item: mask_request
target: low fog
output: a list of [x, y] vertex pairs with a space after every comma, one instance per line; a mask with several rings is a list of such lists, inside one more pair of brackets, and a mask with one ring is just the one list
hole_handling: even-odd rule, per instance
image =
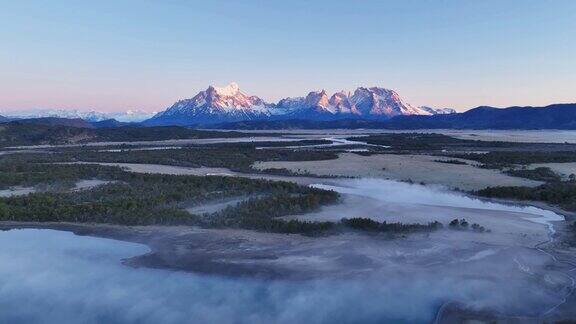
[[[547, 226], [550, 231], [554, 232], [551, 222], [564, 220], [562, 216], [550, 211], [535, 207], [496, 203], [481, 200], [450, 191], [441, 186], [436, 186], [412, 184], [389, 180], [377, 179], [353, 179], [349, 180], [341, 180], [332, 185], [320, 184], [312, 185], [319, 188], [333, 190], [341, 193], [370, 198], [376, 202], [380, 202], [381, 212], [386, 212], [386, 206], [423, 206], [428, 209], [427, 213], [428, 221], [443, 220], [443, 214], [433, 207], [442, 207], [443, 212], [450, 214], [449, 209], [458, 210], [461, 214], [463, 209], [471, 209], [481, 222], [484, 215], [493, 212], [507, 212], [518, 218]], [[346, 210], [337, 205], [332, 212], [340, 208], [343, 214], [354, 213], [358, 210], [365, 211], [370, 205], [356, 205]], [[407, 210], [402, 217], [409, 222], [411, 217], [423, 221], [420, 217], [415, 217], [418, 213], [414, 210]], [[392, 214], [388, 216], [396, 216]], [[403, 221], [399, 219], [395, 221]]]
[[[230, 278], [142, 268], [135, 269], [121, 264], [121, 259], [147, 253], [148, 249], [141, 245], [105, 239], [77, 236], [66, 232], [27, 229], [0, 232], [0, 322], [20, 323], [71, 322], [100, 323], [181, 323], [185, 322], [208, 323], [335, 323], [429, 323], [443, 302], [450, 301], [464, 302], [471, 307], [485, 308], [514, 314], [537, 315], [558, 302], [560, 293], [556, 287], [545, 287], [532, 281], [545, 262], [535, 252], [526, 251], [513, 255], [529, 268], [530, 275], [515, 271], [516, 265], [498, 263], [491, 259], [492, 267], [483, 269], [485, 275], [472, 271], [479, 259], [496, 257], [492, 255], [482, 255], [468, 258], [465, 265], [454, 264], [441, 272], [408, 262], [385, 269], [379, 269], [361, 276], [295, 281]], [[511, 255], [503, 255], [507, 260]]]
[[[458, 302], [472, 309], [515, 316], [541, 316], [561, 303], [569, 285], [569, 277], [549, 267], [553, 262], [550, 256], [533, 247], [550, 238], [552, 221], [562, 219], [559, 215], [542, 209], [485, 202], [439, 188], [377, 179], [327, 179], [316, 187], [336, 190], [343, 194], [344, 204], [324, 208], [321, 212], [296, 217], [315, 220], [362, 216], [407, 223], [439, 220], [445, 224], [451, 219], [463, 217], [492, 229], [490, 233], [442, 230], [425, 235], [414, 234], [404, 238], [387, 239], [351, 233], [311, 239], [300, 236], [237, 231], [232, 241], [216, 229], [209, 232], [209, 245], [217, 254], [225, 250], [232, 259], [221, 261], [233, 266], [238, 262], [256, 267], [271, 267], [280, 271], [300, 271], [317, 275], [305, 280], [268, 280], [242, 277], [238, 278], [124, 266], [121, 261], [151, 252], [143, 245], [92, 237], [76, 236], [67, 232], [48, 230], [14, 230], [0, 233], [0, 322], [21, 323], [70, 322], [101, 323], [228, 323], [232, 321], [238, 323], [430, 323], [443, 303]], [[274, 258], [258, 259], [245, 252], [263, 249]], [[178, 240], [187, 240], [192, 245], [206, 246], [195, 236], [179, 236]], [[193, 249], [179, 253], [197, 253]]]

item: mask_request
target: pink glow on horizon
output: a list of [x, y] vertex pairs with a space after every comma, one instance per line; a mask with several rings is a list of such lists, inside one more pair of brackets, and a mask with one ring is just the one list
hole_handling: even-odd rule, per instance
[[[159, 88], [153, 91], [144, 86], [142, 90], [128, 85], [125, 89], [104, 89], [56, 86], [52, 85], [51, 87], [19, 88], [0, 96], [0, 111], [35, 109], [73, 109], [83, 111], [88, 111], [92, 110], [106, 112], [133, 110], [152, 112], [162, 111], [178, 100], [192, 97], [200, 91], [207, 89], [208, 85], [192, 87], [172, 87]], [[410, 94], [405, 91], [397, 90], [402, 98], [416, 106], [449, 107], [454, 108], [458, 111], [463, 111], [477, 106], [486, 105], [498, 107], [519, 106], [544, 106], [555, 103], [565, 103], [576, 102], [576, 98], [570, 101], [570, 96], [563, 95], [560, 91], [554, 98], [536, 98], [523, 91], [517, 91], [507, 95], [500, 93], [479, 93], [474, 96], [466, 95], [457, 93], [449, 97], [440, 96], [434, 93], [426, 100], [426, 95]], [[280, 99], [287, 97], [304, 96], [310, 91], [314, 91], [323, 88], [319, 87], [306, 89], [291, 89], [288, 85], [284, 97], [274, 96], [266, 96], [262, 93], [244, 89], [240, 83], [241, 91], [249, 95], [257, 95], [269, 102], [275, 103]], [[269, 89], [268, 93], [279, 93], [278, 89]]]

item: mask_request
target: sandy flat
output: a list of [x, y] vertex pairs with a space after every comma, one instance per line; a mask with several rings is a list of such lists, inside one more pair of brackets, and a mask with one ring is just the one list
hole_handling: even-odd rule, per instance
[[307, 185], [317, 183], [319, 178], [308, 176], [285, 176], [264, 174], [252, 173], [244, 173], [236, 172], [226, 168], [202, 167], [184, 167], [167, 165], [153, 164], [122, 163], [104, 162], [64, 162], [59, 164], [94, 164], [108, 166], [118, 166], [129, 172], [156, 174], [182, 175], [205, 176], [231, 176], [262, 180], [284, 181], [297, 183], [303, 185]]
[[242, 132], [249, 133], [267, 133], [290, 134], [299, 134], [303, 137], [311, 137], [331, 135], [364, 135], [386, 133], [434, 133], [447, 135], [463, 139], [490, 141], [520, 142], [533, 143], [576, 143], [576, 131], [572, 130], [465, 130], [443, 129], [394, 130], [372, 129], [327, 129], [321, 130], [299, 129], [292, 129], [288, 130], [242, 130]]
[[196, 168], [154, 164], [123, 163], [92, 162], [66, 162], [60, 164], [96, 164], [106, 166], [117, 166], [131, 172], [143, 173], [158, 174], [181, 175], [194, 175], [199, 176], [214, 175], [231, 176], [236, 173], [226, 168], [222, 168], [200, 167]]
[[472, 140], [493, 141], [513, 142], [534, 143], [576, 143], [576, 131], [572, 130], [466, 130], [434, 129], [432, 130], [418, 130], [394, 131], [395, 132], [407, 132], [430, 133], [437, 133], [452, 136], [456, 138]]
[[235, 206], [241, 202], [248, 200], [251, 197], [244, 196], [239, 197], [233, 197], [229, 198], [219, 199], [195, 206], [186, 209], [189, 213], [198, 215], [203, 214], [210, 214], [218, 212], [223, 210], [228, 207], [232, 207]]
[[321, 211], [302, 215], [288, 216], [284, 219], [297, 219], [311, 221], [338, 221], [343, 218], [351, 218], [358, 217], [374, 219], [378, 221], [426, 224], [437, 220], [446, 226], [453, 219], [466, 219], [470, 224], [477, 223], [492, 232], [477, 236], [473, 239], [478, 242], [503, 244], [508, 245], [533, 245], [548, 239], [548, 231], [546, 226], [540, 226], [529, 220], [533, 215], [528, 212], [484, 209], [471, 207], [439, 206], [427, 204], [384, 201], [359, 195], [343, 194], [341, 204], [323, 207]]
[[174, 139], [166, 140], [144, 141], [129, 141], [107, 142], [94, 142], [77, 144], [45, 145], [35, 145], [21, 146], [7, 147], [7, 149], [38, 149], [64, 147], [93, 147], [104, 146], [127, 145], [137, 146], [138, 145], [156, 145], [160, 146], [177, 145], [199, 145], [208, 144], [231, 143], [252, 143], [273, 141], [274, 142], [294, 142], [302, 140], [301, 138], [280, 136], [274, 137], [268, 137], [260, 136], [258, 137], [248, 137], [226, 138]]
[[[497, 185], [504, 186], [538, 186], [541, 182], [506, 175], [496, 170], [483, 169], [468, 165], [460, 165], [435, 162], [435, 160], [447, 158], [424, 155], [400, 155], [386, 154], [367, 156], [362, 156], [352, 153], [343, 153], [336, 160], [313, 161], [286, 161], [256, 162], [253, 167], [261, 170], [271, 168], [285, 168], [297, 173], [307, 172], [314, 175], [327, 176], [366, 177], [421, 182], [466, 190], [475, 190]], [[132, 172], [204, 176], [208, 175], [223, 176], [238, 176], [256, 179], [263, 179], [296, 182], [302, 184], [318, 183], [318, 180], [312, 177], [295, 177], [240, 173], [224, 168], [201, 167], [197, 168], [150, 164], [86, 162], [73, 162], [76, 163], [97, 164], [111, 166], [118, 166]]]
[[571, 162], [567, 163], [551, 163], [533, 164], [529, 166], [532, 168], [543, 167], [547, 167], [564, 178], [568, 178], [570, 174], [576, 174], [576, 162]]
[[0, 197], [12, 197], [26, 195], [30, 193], [32, 193], [36, 191], [34, 188], [30, 187], [11, 187], [11, 188], [0, 190]]
[[[135, 226], [44, 224], [4, 225], [9, 228], [22, 226], [56, 228], [71, 230], [79, 233], [126, 240], [147, 244], [151, 252], [124, 260], [127, 265], [166, 268], [235, 277], [242, 276], [313, 282], [318, 279], [361, 280], [367, 284], [362, 293], [369, 292], [376, 288], [391, 292], [390, 300], [404, 297], [416, 309], [432, 305], [431, 312], [445, 301], [454, 301], [497, 312], [538, 316], [552, 310], [564, 300], [565, 294], [574, 282], [570, 272], [573, 266], [561, 261], [549, 252], [536, 248], [550, 239], [549, 229], [532, 210], [482, 202], [460, 194], [452, 193], [439, 186], [424, 186], [377, 179], [311, 179], [319, 186], [338, 186], [343, 193], [343, 204], [326, 207], [318, 213], [297, 216], [309, 220], [337, 219], [343, 217], [368, 217], [380, 220], [424, 223], [436, 220], [445, 223], [454, 218], [465, 218], [470, 222], [477, 222], [492, 231], [484, 233], [446, 228], [430, 233], [399, 235], [392, 239], [386, 235], [377, 235], [347, 231], [339, 234], [319, 237], [266, 233], [234, 229], [203, 229], [185, 226]], [[136, 172], [163, 172], [173, 174], [187, 174], [207, 169], [152, 165], [109, 163], [123, 166]], [[472, 170], [489, 171], [466, 165], [456, 165], [419, 160], [425, 158], [433, 160], [437, 157], [415, 156], [416, 163], [434, 163], [444, 167], [443, 176], [449, 178], [451, 167], [466, 167]], [[348, 173], [365, 163], [352, 164], [347, 160]], [[241, 176], [279, 179], [273, 176], [237, 174]], [[204, 207], [219, 208], [218, 202]], [[388, 156], [375, 156], [381, 159]]]
[[434, 132], [452, 136], [458, 138], [465, 139], [489, 141], [519, 142], [540, 143], [576, 143], [576, 131], [572, 130], [424, 130], [423, 132], [433, 133]]
[[[401, 155], [385, 154], [365, 156], [349, 153], [342, 153], [337, 160], [321, 161], [309, 161], [287, 162], [283, 161], [261, 162], [254, 163], [254, 167], [258, 169], [277, 168], [285, 168], [295, 172], [307, 172], [318, 175], [330, 175], [360, 177], [371, 177], [406, 181], [423, 182], [427, 184], [434, 184], [441, 185], [451, 188], [458, 188], [464, 190], [475, 190], [497, 185], [502, 186], [535, 186], [541, 184], [540, 182], [506, 175], [496, 170], [483, 169], [468, 165], [464, 165], [441, 163], [433, 161], [447, 158], [424, 155]], [[474, 162], [469, 161], [472, 165]]]
[[95, 179], [84, 179], [76, 182], [74, 188], [71, 189], [74, 191], [86, 190], [90, 189], [113, 182], [114, 181], [110, 181]]

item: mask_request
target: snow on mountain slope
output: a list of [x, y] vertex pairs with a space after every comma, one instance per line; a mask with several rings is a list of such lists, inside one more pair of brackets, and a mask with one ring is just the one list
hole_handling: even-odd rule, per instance
[[309, 92], [306, 96], [282, 99], [276, 104], [270, 104], [258, 97], [243, 93], [237, 83], [233, 82], [223, 87], [209, 86], [206, 90], [201, 91], [191, 98], [178, 101], [164, 111], [157, 113], [151, 113], [134, 110], [129, 110], [125, 112], [105, 112], [58, 109], [33, 109], [27, 110], [5, 111], [3, 115], [10, 118], [17, 119], [54, 117], [58, 118], [81, 119], [92, 122], [97, 122], [112, 119], [122, 122], [143, 122], [147, 125], [179, 125], [212, 124], [228, 122], [263, 119], [298, 119], [321, 120], [348, 119], [387, 119], [400, 115], [429, 115], [453, 113], [452, 109], [445, 108], [439, 109], [424, 106], [416, 108], [403, 100], [395, 91], [378, 87], [359, 87], [353, 92], [340, 91], [330, 95], [325, 90]]
[[399, 115], [430, 115], [430, 112], [413, 106], [404, 101], [395, 91], [387, 89], [376, 87], [367, 88], [363, 87], [358, 87], [352, 95], [343, 91], [335, 93], [329, 98], [326, 91], [314, 92], [310, 92], [307, 97], [288, 98], [281, 100], [275, 108], [277, 112], [286, 112], [285, 117], [294, 118], [313, 118], [320, 115], [327, 119], [356, 118], [387, 119]]
[[127, 110], [126, 112], [110, 113], [109, 112], [108, 116], [112, 117], [107, 119], [114, 119], [120, 122], [140, 122], [148, 119], [152, 117], [157, 113], [155, 112], [148, 112], [136, 110]]
[[415, 107], [404, 101], [395, 91], [383, 88], [375, 87], [368, 88], [362, 87], [356, 89], [353, 93], [342, 91], [329, 95], [325, 90], [308, 92], [307, 96], [281, 99], [277, 104], [270, 104], [256, 96], [251, 96], [244, 94], [235, 82], [223, 87], [211, 86], [189, 99], [180, 100], [164, 111], [144, 122], [148, 125], [198, 125], [262, 119], [297, 119], [320, 120], [349, 119], [387, 119], [400, 115], [429, 115], [434, 114], [427, 110]]
[[228, 85], [224, 87], [215, 87], [214, 85], [213, 90], [214, 88], [215, 92], [222, 96], [235, 97], [240, 91], [238, 84], [234, 82], [233, 82]]
[[336, 93], [332, 95], [329, 101], [330, 105], [334, 107], [334, 111], [340, 113], [347, 113], [359, 115], [360, 113], [351, 99], [350, 94], [343, 91]]
[[350, 98], [362, 115], [367, 116], [390, 118], [399, 115], [427, 115], [428, 113], [410, 105], [401, 98], [395, 91], [377, 87], [367, 88], [359, 87]]
[[442, 114], [451, 114], [456, 113], [456, 110], [455, 110], [451, 108], [435, 108], [427, 106], [419, 106], [418, 108], [424, 111], [428, 112], [433, 115]]
[[125, 112], [108, 112], [84, 111], [73, 109], [29, 109], [25, 110], [12, 110], [4, 111], [3, 115], [13, 119], [49, 118], [81, 119], [92, 122], [96, 122], [111, 119], [115, 119], [121, 122], [139, 122], [152, 117], [156, 113], [151, 113], [135, 110], [129, 110]]
[[240, 91], [239, 87], [236, 83], [232, 83], [224, 87], [218, 87], [210, 86], [204, 91], [199, 92], [197, 95], [190, 99], [180, 100], [166, 110], [156, 115], [145, 123], [149, 124], [167, 124], [167, 123], [184, 125], [216, 123], [256, 119], [270, 116], [272, 105], [255, 96], [249, 96]]
[[281, 99], [277, 104], [270, 104], [256, 96], [246, 95], [235, 82], [223, 87], [209, 86], [206, 90], [201, 91], [191, 98], [178, 101], [164, 111], [157, 113], [151, 113], [135, 110], [129, 110], [125, 112], [104, 112], [58, 109], [37, 109], [10, 111], [6, 111], [2, 114], [10, 118], [17, 119], [53, 117], [58, 118], [81, 119], [92, 122], [97, 122], [112, 119], [122, 122], [143, 122], [147, 125], [180, 125], [213, 124], [239, 121], [265, 119], [296, 119], [319, 120], [350, 119], [387, 119], [400, 115], [430, 115], [454, 113], [453, 109], [446, 108], [438, 109], [424, 106], [420, 107], [414, 107], [402, 99], [395, 91], [378, 87], [359, 87], [353, 92], [340, 91], [330, 95], [325, 90], [308, 92], [307, 96]]
[[15, 119], [45, 118], [62, 118], [75, 119], [79, 118], [91, 121], [97, 121], [107, 119], [109, 119], [105, 114], [93, 111], [85, 111], [61, 109], [26, 109], [24, 110], [11, 110], [3, 112], [4, 115]]

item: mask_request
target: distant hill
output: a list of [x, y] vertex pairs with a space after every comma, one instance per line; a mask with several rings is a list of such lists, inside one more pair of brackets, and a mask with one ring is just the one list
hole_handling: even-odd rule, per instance
[[110, 119], [98, 121], [91, 121], [78, 118], [71, 118], [49, 117], [42, 117], [40, 118], [31, 118], [25, 119], [7, 120], [13, 123], [28, 124], [44, 125], [51, 126], [64, 126], [80, 128], [114, 128], [128, 126], [140, 126], [136, 123], [121, 122], [114, 119]]
[[11, 122], [2, 125], [0, 128], [0, 147], [27, 145], [40, 145], [63, 144], [71, 144], [89, 142], [98, 138], [93, 129], [62, 126], [53, 126], [40, 124], [30, 123]]
[[[241, 137], [248, 135], [237, 132], [224, 132], [197, 130], [175, 126], [153, 127], [140, 127], [128, 126], [112, 128], [97, 128], [75, 127], [59, 125], [49, 125], [30, 122], [15, 121], [3, 124], [0, 128], [0, 147], [15, 146], [36, 145], [80, 144], [94, 142], [150, 141], [157, 140], [182, 139], [204, 138]], [[251, 134], [250, 136], [259, 136]]]
[[127, 126], [134, 125], [140, 125], [136, 123], [133, 123], [121, 122], [115, 119], [108, 119], [106, 120], [98, 121], [94, 122], [90, 122], [91, 126], [95, 128], [111, 128]]
[[[576, 104], [554, 104], [544, 107], [519, 107], [499, 108], [484, 106], [475, 108], [462, 113], [453, 113], [451, 109], [437, 109], [434, 115], [400, 115], [387, 119], [357, 118], [353, 116], [349, 118], [327, 119], [312, 118], [309, 114], [295, 114], [285, 118], [257, 118], [250, 120], [231, 121], [215, 123], [217, 119], [208, 122], [203, 118], [197, 120], [205, 122], [192, 123], [193, 119], [187, 119], [187, 127], [225, 129], [258, 129], [262, 130], [271, 129], [330, 129], [334, 128], [351, 129], [359, 129], [363, 128], [372, 129], [576, 129]], [[89, 121], [77, 118], [70, 119], [54, 117], [36, 118], [12, 120], [0, 116], [0, 123], [12, 123], [70, 127], [91, 129], [96, 128], [108, 129], [129, 127], [154, 127], [155, 123], [128, 123], [110, 119], [99, 121]]]
[[129, 110], [122, 112], [109, 112], [87, 111], [75, 109], [44, 109], [40, 108], [38, 109], [10, 110], [4, 111], [4, 115], [12, 120], [25, 119], [33, 119], [51, 117], [71, 119], [82, 119], [91, 122], [98, 122], [113, 119], [123, 122], [139, 122], [147, 119], [156, 114], [137, 110]]
[[93, 125], [89, 122], [85, 120], [79, 118], [69, 119], [71, 118], [48, 117], [43, 117], [41, 118], [19, 119], [11, 122], [13, 123], [24, 124], [31, 124], [53, 126], [64, 126], [82, 128], [93, 128]]
[[507, 108], [479, 107], [472, 109], [462, 113], [443, 115], [423, 116], [400, 116], [392, 119], [385, 123], [385, 128], [394, 129], [423, 129], [427, 128], [436, 129], [440, 128], [461, 129], [576, 129], [576, 104], [556, 104], [543, 107], [511, 107]]

